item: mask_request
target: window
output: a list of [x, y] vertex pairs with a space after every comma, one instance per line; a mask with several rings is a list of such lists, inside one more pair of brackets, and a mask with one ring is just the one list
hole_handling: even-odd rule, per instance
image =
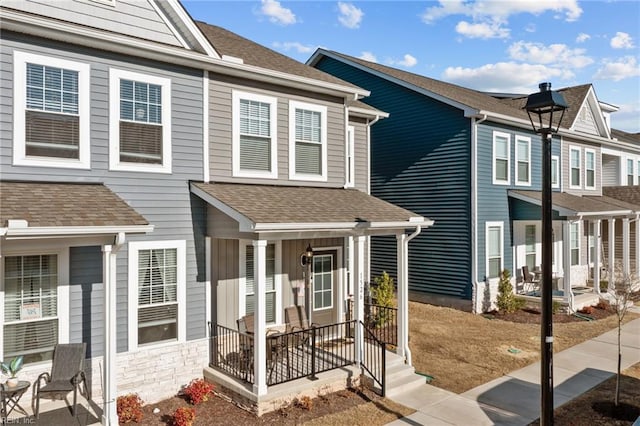
[[333, 255], [315, 255], [313, 258], [313, 310], [328, 309], [333, 307]]
[[355, 130], [354, 126], [348, 126], [347, 130], [346, 151], [346, 165], [345, 163], [346, 170], [345, 175], [346, 173], [345, 186], [348, 187], [353, 187], [355, 184]]
[[90, 66], [86, 64], [15, 51], [14, 56], [14, 139], [13, 161], [15, 165], [45, 166], [90, 169], [90, 142], [89, 131], [90, 121], [89, 94], [90, 90], [89, 83]]
[[2, 359], [8, 360], [20, 355], [24, 356], [24, 363], [33, 363], [51, 359], [55, 344], [68, 342], [68, 319], [58, 315], [67, 311], [68, 295], [68, 286], [58, 286], [58, 282], [65, 282], [68, 258], [66, 253], [49, 254], [4, 255], [3, 290], [4, 321], [3, 334]]
[[186, 332], [185, 290], [186, 282], [186, 268], [185, 241], [156, 241], [152, 242], [129, 242], [129, 280], [131, 284], [129, 288], [129, 350], [135, 350], [138, 346], [170, 341], [184, 341]]
[[537, 264], [536, 253], [536, 225], [525, 225], [525, 248], [526, 264], [530, 271], [534, 269]]
[[235, 91], [232, 96], [233, 108], [232, 114], [233, 152], [233, 175], [245, 177], [277, 178], [277, 98]]
[[634, 185], [634, 160], [630, 159], [627, 159], [627, 185], [631, 186]]
[[290, 145], [289, 168], [290, 179], [315, 180], [327, 181], [327, 138], [326, 133], [327, 126], [326, 122], [327, 108], [323, 106], [290, 101], [289, 106]]
[[114, 170], [171, 173], [171, 80], [122, 70], [110, 69], [110, 168]]
[[559, 188], [559, 157], [557, 156], [552, 156], [551, 163], [551, 175], [552, 187], [555, 188]]
[[[276, 322], [277, 295], [276, 278], [276, 267], [275, 244], [268, 244], [266, 247], [266, 285], [265, 289], [266, 305], [266, 313], [265, 311], [266, 322], [272, 324]], [[254, 246], [248, 243], [245, 247], [245, 314], [249, 314], [255, 312], [255, 290], [254, 267]]]
[[585, 188], [590, 189], [595, 189], [595, 167], [596, 169], [595, 162], [596, 162], [595, 158], [595, 151], [589, 149], [585, 149]]
[[510, 135], [498, 132], [494, 132], [493, 139], [493, 184], [509, 184], [510, 182]]
[[570, 224], [570, 248], [571, 266], [579, 265], [580, 261], [580, 245], [579, 247], [580, 241], [579, 224], [578, 222], [574, 222]]
[[530, 139], [518, 136], [516, 136], [516, 159], [517, 163], [516, 168], [516, 183], [520, 185], [530, 185], [531, 181], [530, 172], [531, 172], [530, 151]]
[[487, 278], [498, 278], [503, 268], [503, 260], [502, 256], [503, 250], [503, 222], [487, 222], [486, 227], [486, 236], [487, 266], [486, 264], [487, 272]]
[[588, 227], [588, 236], [589, 258], [589, 264], [593, 264], [595, 257], [595, 232], [596, 228], [595, 226], [595, 222], [591, 221], [590, 220]]
[[570, 188], [581, 188], [581, 155], [580, 148], [570, 148]]

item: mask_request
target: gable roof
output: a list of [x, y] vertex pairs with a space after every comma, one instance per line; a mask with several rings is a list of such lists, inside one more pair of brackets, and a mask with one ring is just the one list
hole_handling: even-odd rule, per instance
[[624, 131], [616, 129], [611, 129], [611, 137], [623, 142], [626, 142], [640, 145], [640, 133], [631, 133]]

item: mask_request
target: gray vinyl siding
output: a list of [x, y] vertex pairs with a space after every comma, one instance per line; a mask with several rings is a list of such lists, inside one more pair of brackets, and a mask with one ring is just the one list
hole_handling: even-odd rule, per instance
[[602, 158], [602, 186], [615, 186], [620, 185], [621, 180], [620, 175], [621, 165], [620, 167], [621, 157], [607, 155], [603, 153]]
[[87, 353], [89, 357], [104, 355], [104, 290], [102, 272], [102, 251], [100, 246], [92, 246], [90, 247], [71, 247], [69, 251], [69, 304], [70, 308], [69, 317], [69, 339], [71, 343], [78, 343], [83, 342], [87, 343]]
[[[598, 145], [587, 144], [569, 139], [564, 139], [562, 146], [561, 169], [562, 167], [562, 187], [565, 192], [577, 195], [588, 195], [597, 196], [602, 195], [601, 186], [601, 182], [603, 178], [603, 172], [601, 150]], [[581, 163], [581, 173], [580, 188], [574, 188], [570, 187], [570, 148], [579, 148], [581, 155], [580, 159]], [[595, 151], [596, 165], [595, 189], [585, 189], [586, 178], [585, 174], [586, 166], [586, 160], [585, 149], [590, 149]]]
[[[290, 184], [310, 186], [340, 187], [344, 186], [345, 138], [346, 133], [345, 120], [345, 109], [342, 99], [327, 97], [311, 97], [308, 93], [266, 84], [247, 81], [212, 73], [210, 73], [209, 95], [210, 149], [209, 156], [211, 181], [246, 183], [279, 184]], [[234, 90], [273, 97], [277, 97], [277, 165], [278, 175], [276, 179], [234, 177], [232, 170], [233, 161], [232, 154], [232, 94]], [[327, 182], [321, 182], [298, 180], [289, 180], [289, 100], [311, 103], [327, 107]]]
[[115, 0], [114, 5], [88, 0], [28, 0], [3, 0], [2, 6], [57, 19], [135, 37], [159, 42], [176, 46], [180, 46], [179, 41], [152, 5], [147, 0]]
[[[7, 180], [24, 180], [62, 182], [102, 182], [144, 217], [155, 227], [152, 233], [145, 235], [128, 235], [126, 241], [186, 240], [187, 298], [187, 335], [189, 339], [204, 337], [204, 318], [205, 302], [202, 296], [204, 276], [202, 262], [197, 263], [197, 254], [204, 250], [203, 239], [195, 233], [201, 233], [204, 222], [204, 207], [192, 204], [188, 180], [203, 180], [202, 139], [203, 128], [202, 71], [130, 58], [102, 52], [94, 52], [81, 48], [71, 48], [42, 39], [29, 38], [13, 33], [3, 32], [0, 48], [0, 63], [2, 70], [2, 98], [0, 102], [2, 121], [0, 152], [0, 178]], [[91, 104], [91, 170], [46, 167], [12, 166], [12, 144], [13, 110], [12, 95], [13, 49], [91, 64]], [[172, 83], [172, 174], [113, 171], [108, 170], [109, 132], [109, 67], [169, 78]], [[119, 352], [128, 350], [127, 330], [128, 318], [128, 252], [126, 243], [117, 254], [117, 346]], [[194, 229], [194, 220], [201, 223]]]
[[355, 188], [368, 193], [369, 175], [369, 161], [368, 152], [369, 148], [368, 139], [368, 125], [362, 120], [350, 119], [349, 125], [353, 126], [355, 133], [354, 138], [355, 184]]
[[[409, 289], [413, 292], [471, 300], [471, 180], [470, 121], [464, 117], [461, 111], [368, 73], [348, 66], [329, 58], [323, 58], [315, 67], [371, 91], [371, 95], [362, 101], [390, 114], [389, 118], [382, 119], [371, 128], [371, 191], [373, 195], [434, 220], [434, 226], [425, 230], [409, 244]], [[374, 237], [371, 243], [371, 276], [375, 277], [384, 270], [395, 276], [396, 266], [396, 237]]]

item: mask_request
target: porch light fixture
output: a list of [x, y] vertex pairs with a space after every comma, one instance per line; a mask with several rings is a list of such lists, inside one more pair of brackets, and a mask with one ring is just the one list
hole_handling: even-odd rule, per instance
[[545, 426], [553, 425], [553, 360], [552, 273], [553, 239], [552, 216], [552, 181], [551, 176], [552, 170], [551, 159], [552, 134], [557, 133], [564, 114], [568, 106], [562, 94], [551, 90], [551, 83], [546, 82], [539, 85], [540, 92], [529, 95], [524, 108], [527, 112], [534, 132], [541, 134], [542, 138], [542, 246], [541, 315], [541, 405], [540, 425]]
[[302, 266], [307, 266], [311, 262], [313, 255], [313, 250], [309, 243], [304, 253], [301, 254], [300, 258], [300, 262]]

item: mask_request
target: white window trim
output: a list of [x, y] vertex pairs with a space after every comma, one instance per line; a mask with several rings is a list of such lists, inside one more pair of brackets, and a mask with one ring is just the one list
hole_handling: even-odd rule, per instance
[[[186, 341], [186, 240], [167, 240], [165, 241], [150, 241], [128, 242], [128, 351], [133, 352], [139, 350], [138, 341], [138, 290], [139, 286], [138, 275], [138, 265], [139, 251], [153, 249], [177, 249], [177, 296], [178, 313], [177, 342], [182, 342]], [[170, 344], [174, 344], [176, 341], [163, 341], [154, 343], [145, 344], [142, 348], [145, 348]]]
[[[149, 172], [170, 174], [172, 170], [172, 145], [171, 90], [171, 79], [112, 68], [109, 68], [109, 75], [109, 169], [116, 171]], [[120, 112], [120, 83], [122, 79], [153, 84], [161, 86], [162, 96], [162, 135], [163, 141], [162, 164], [151, 164], [120, 162], [120, 142], [119, 138]]]
[[[531, 169], [532, 171], [531, 162], [531, 138], [522, 136], [515, 136], [515, 169], [516, 179], [515, 184], [521, 186], [531, 186]], [[518, 143], [521, 142], [527, 142], [527, 152], [528, 162], [527, 160], [528, 168], [528, 181], [520, 181], [518, 162], [519, 164], [519, 154]]]
[[[19, 166], [53, 167], [79, 169], [90, 169], [90, 64], [72, 61], [63, 59], [18, 51], [14, 51], [14, 97], [13, 130], [14, 139], [13, 150], [13, 164]], [[26, 90], [26, 63], [32, 63], [72, 70], [78, 73], [79, 146], [79, 159], [70, 159], [47, 157], [26, 156], [25, 112], [27, 95]]]
[[504, 270], [504, 232], [504, 222], [498, 221], [485, 222], [485, 275], [487, 279], [490, 283], [494, 283], [499, 281], [499, 277], [493, 278], [489, 278], [489, 252], [488, 248], [489, 244], [489, 228], [496, 227], [500, 227], [500, 245], [501, 243], [500, 252], [501, 253], [500, 260], [500, 271]]
[[[266, 178], [273, 179], [277, 179], [278, 175], [277, 164], [277, 143], [278, 139], [277, 134], [277, 98], [275, 97], [234, 90], [232, 92], [232, 171], [234, 177]], [[240, 170], [240, 100], [242, 99], [266, 103], [270, 104], [270, 120], [271, 142], [271, 171]]]
[[[318, 257], [322, 257], [329, 256], [331, 259], [332, 268], [331, 271], [332, 278], [331, 276], [331, 305], [326, 307], [318, 308], [315, 307], [315, 284], [313, 280], [310, 287], [311, 295], [310, 295], [313, 312], [318, 312], [323, 311], [330, 310], [334, 308], [334, 299], [336, 296], [336, 284], [333, 275], [338, 267], [334, 263], [334, 258], [337, 262], [333, 254], [319, 254]], [[312, 276], [315, 275], [315, 271], [312, 272]]]
[[[634, 185], [638, 183], [636, 180], [636, 173], [635, 164], [636, 162], [634, 157], [627, 157], [625, 158], [624, 177], [624, 184], [625, 186], [629, 186], [628, 179], [629, 175], [632, 175], [633, 183]], [[629, 162], [631, 162], [631, 173], [629, 173]]]
[[583, 176], [582, 157], [581, 148], [574, 146], [569, 146], [569, 156], [568, 160], [569, 173], [568, 180], [569, 180], [568, 184], [570, 189], [582, 189], [582, 181], [578, 185], [574, 185], [572, 181], [572, 152], [578, 152], [579, 167], [579, 171], [578, 176], [582, 180]]
[[[569, 267], [573, 266], [577, 266], [581, 264], [581, 248], [582, 232], [581, 221], [576, 221], [574, 222], [570, 222], [569, 227], [570, 225], [569, 234]], [[577, 247], [572, 247], [571, 234], [571, 228], [575, 225], [577, 228], [578, 242]], [[578, 263], [575, 265], [571, 264], [571, 251], [577, 249], [578, 253]]]
[[554, 184], [552, 180], [552, 188], [559, 188], [560, 186], [561, 179], [560, 170], [560, 161], [559, 156], [555, 155], [552, 155], [552, 168], [554, 159], [556, 163], [555, 165], [555, 169], [557, 180], [558, 181]]
[[[318, 181], [327, 182], [327, 144], [328, 140], [327, 135], [327, 107], [325, 106], [297, 101], [291, 100], [289, 103], [289, 180]], [[321, 113], [321, 119], [321, 173], [320, 175], [300, 173], [296, 173], [296, 137], [296, 132], [295, 113], [296, 109], [306, 110]]]
[[[511, 157], [511, 134], [501, 132], [493, 131], [492, 162], [492, 176], [493, 184], [502, 185], [510, 185]], [[496, 141], [497, 137], [502, 137], [507, 139], [507, 180], [500, 180], [496, 179]]]
[[[592, 149], [585, 148], [584, 151], [585, 162], [584, 163], [585, 167], [584, 174], [584, 188], [590, 190], [595, 190], [597, 185], [596, 186], [597, 178], [597, 162], [596, 151]], [[587, 155], [592, 153], [593, 157], [593, 164], [594, 182], [592, 187], [588, 185], [587, 173], [589, 169], [587, 167], [588, 162], [587, 161]]]
[[347, 129], [345, 152], [345, 188], [351, 188], [355, 186], [355, 127], [350, 124]]
[[[274, 280], [276, 296], [275, 297], [276, 302], [275, 305], [276, 312], [274, 324], [269, 324], [269, 327], [284, 325], [282, 299], [282, 241], [267, 241], [267, 245], [271, 244], [275, 244], [275, 261]], [[252, 240], [239, 240], [239, 261], [238, 310], [238, 318], [243, 317], [246, 313], [246, 305], [245, 301], [246, 295], [246, 247], [253, 244]]]
[[57, 301], [58, 339], [58, 343], [69, 343], [70, 314], [69, 303], [69, 247], [55, 249], [34, 249], [25, 251], [3, 252], [0, 258], [0, 275], [3, 279], [0, 282], [0, 317], [1, 321], [0, 334], [0, 359], [4, 359], [4, 329], [5, 319], [4, 305], [5, 297], [4, 274], [4, 259], [8, 256], [50, 255], [57, 255], [58, 265]]

